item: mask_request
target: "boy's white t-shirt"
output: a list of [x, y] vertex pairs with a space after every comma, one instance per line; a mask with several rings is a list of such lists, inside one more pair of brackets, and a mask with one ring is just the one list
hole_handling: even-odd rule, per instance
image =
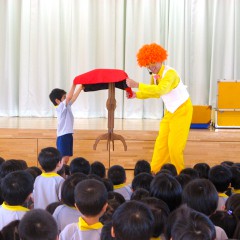
[[63, 135], [73, 133], [74, 118], [71, 107], [72, 104], [71, 101], [66, 105], [66, 100], [65, 100], [59, 104], [56, 109], [58, 122], [57, 131], [57, 135], [58, 137]]

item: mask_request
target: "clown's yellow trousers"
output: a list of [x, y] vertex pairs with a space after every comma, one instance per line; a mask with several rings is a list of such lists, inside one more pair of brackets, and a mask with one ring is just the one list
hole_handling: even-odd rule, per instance
[[165, 163], [170, 163], [174, 164], [176, 168], [178, 173], [184, 168], [184, 158], [183, 154], [186, 144], [190, 128], [192, 117], [193, 107], [190, 99], [189, 99], [184, 103], [173, 113], [166, 111], [165, 115], [160, 123], [160, 127], [158, 136], [155, 142], [154, 150], [152, 159], [151, 164], [151, 169], [153, 173], [157, 173]]

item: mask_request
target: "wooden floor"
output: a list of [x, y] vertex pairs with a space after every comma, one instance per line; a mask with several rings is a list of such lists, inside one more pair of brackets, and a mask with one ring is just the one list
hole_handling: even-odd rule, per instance
[[[107, 132], [107, 119], [102, 118], [96, 119], [75, 119], [74, 150], [74, 157], [81, 156], [86, 158], [91, 162], [98, 160], [103, 162], [107, 168], [118, 163], [126, 168], [124, 169], [132, 170], [137, 160], [144, 159], [151, 161], [154, 143], [158, 133], [159, 124], [160, 120], [152, 120], [148, 119], [140, 120], [115, 119], [114, 126], [114, 133], [121, 135], [125, 139], [127, 146], [127, 151], [124, 151], [124, 147], [121, 141], [114, 141], [114, 152], [111, 145], [109, 150], [107, 150], [107, 145], [105, 140], [101, 140], [98, 144], [96, 150], [93, 150], [93, 146], [97, 137]], [[0, 156], [6, 159], [23, 159], [27, 161], [29, 166], [37, 165], [37, 156], [39, 151], [44, 147], [55, 146], [57, 118], [17, 118], [19, 117], [5, 118], [3, 116], [0, 120]], [[203, 130], [197, 129], [191, 129], [184, 154], [186, 166], [192, 166], [199, 162], [205, 162], [212, 166], [226, 160], [230, 160], [236, 162], [240, 162], [240, 129], [216, 129], [212, 128]]]

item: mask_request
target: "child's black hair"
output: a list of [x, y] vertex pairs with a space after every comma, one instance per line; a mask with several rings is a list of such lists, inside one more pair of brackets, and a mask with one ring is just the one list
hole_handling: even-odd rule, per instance
[[108, 171], [108, 177], [113, 183], [113, 185], [117, 185], [122, 184], [126, 181], [126, 174], [125, 170], [122, 166], [118, 165], [113, 165], [115, 166], [111, 166]]
[[177, 176], [177, 170], [174, 164], [168, 163], [164, 164], [161, 168], [161, 170], [166, 169], [170, 171], [172, 176]]
[[62, 202], [58, 201], [54, 202], [53, 202], [49, 204], [48, 204], [45, 210], [51, 214], [52, 216], [57, 207], [63, 204]]
[[209, 170], [209, 180], [213, 183], [216, 188], [218, 192], [222, 193], [226, 191], [227, 191], [228, 188], [231, 182], [232, 178], [232, 174], [230, 170], [230, 169], [227, 168], [221, 165], [217, 165], [213, 167]]
[[20, 221], [21, 220], [16, 220], [12, 221], [3, 227], [1, 231], [1, 234], [4, 240], [20, 240], [19, 234], [18, 232], [18, 228]]
[[193, 169], [197, 170], [198, 173], [200, 178], [203, 178], [208, 179], [208, 175], [210, 168], [210, 166], [206, 163], [198, 163], [194, 165]]
[[103, 163], [99, 161], [96, 161], [92, 163], [91, 166], [91, 171], [89, 171], [93, 174], [95, 174], [102, 178], [105, 178], [106, 174], [106, 169]]
[[83, 173], [87, 175], [90, 173], [90, 169], [91, 169], [89, 161], [82, 157], [76, 157], [78, 158], [74, 158], [71, 162], [69, 167], [70, 174], [73, 174], [79, 172]]
[[40, 152], [38, 156], [38, 161], [41, 166], [45, 172], [50, 172], [56, 169], [57, 165], [61, 160], [61, 155], [59, 151], [56, 148], [52, 147], [46, 147], [48, 148], [43, 148]]
[[45, 210], [41, 209], [33, 209], [25, 214], [21, 220], [19, 224], [19, 235], [21, 239], [22, 240], [28, 240], [32, 239], [43, 240], [56, 240], [58, 233], [57, 223], [56, 222], [51, 214]]
[[2, 178], [5, 177], [8, 173], [20, 170], [22, 170], [27, 169], [23, 166], [23, 162], [19, 160], [14, 159], [11, 159], [4, 161], [1, 165], [0, 177]]
[[185, 203], [190, 207], [195, 210], [203, 213], [209, 216], [215, 212], [217, 208], [218, 204], [218, 193], [215, 187], [211, 181], [207, 179], [196, 179], [191, 181], [187, 184], [183, 190], [182, 196], [182, 200], [184, 204]]
[[87, 179], [87, 177], [85, 174], [81, 173], [76, 173], [74, 174], [69, 176], [63, 183], [61, 190], [61, 200], [62, 202], [70, 207], [74, 207], [75, 201], [74, 197], [74, 193], [75, 187], [79, 182]]
[[143, 188], [149, 191], [150, 191], [150, 185], [153, 179], [153, 176], [151, 174], [147, 173], [141, 173], [137, 175], [133, 178], [132, 183], [132, 187], [133, 191], [137, 190], [139, 188]]
[[151, 183], [150, 190], [150, 195], [157, 198], [162, 200], [167, 203], [168, 206], [170, 210], [171, 211], [180, 206], [181, 202], [182, 188], [179, 182], [172, 176], [168, 174], [162, 173], [160, 173], [156, 176], [155, 176]]
[[21, 205], [25, 202], [28, 196], [32, 193], [33, 189], [34, 178], [33, 178], [31, 174], [23, 170], [12, 172], [11, 172], [4, 177], [1, 182], [1, 186], [2, 196], [4, 200], [7, 204], [12, 206]]
[[56, 88], [54, 89], [53, 89], [49, 95], [49, 97], [54, 106], [57, 106], [58, 105], [55, 100], [58, 99], [60, 102], [62, 98], [66, 93], [63, 89]]
[[135, 190], [132, 194], [130, 199], [133, 200], [134, 200], [138, 201], [143, 199], [147, 197], [150, 197], [150, 194], [148, 190], [141, 188], [139, 188]]
[[191, 181], [191, 177], [189, 175], [182, 173], [176, 176], [175, 177], [176, 180], [181, 184], [182, 188], [183, 189], [187, 184], [188, 183]]
[[234, 232], [237, 226], [238, 219], [231, 210], [227, 210], [229, 211], [217, 211], [213, 214], [210, 216], [210, 220], [212, 221], [215, 226], [219, 226], [220, 227], [224, 230], [228, 237], [228, 238], [232, 239], [234, 234]]
[[199, 178], [199, 174], [197, 170], [189, 167], [190, 168], [186, 168], [181, 171], [180, 174], [183, 173], [181, 174], [186, 174], [190, 176], [192, 180]]
[[117, 208], [113, 215], [112, 221], [113, 229], [115, 236], [118, 240], [136, 240], [134, 239], [143, 240], [148, 240], [151, 238], [154, 224], [154, 218], [152, 213], [148, 206], [140, 202], [136, 201], [127, 201]]
[[135, 165], [134, 170], [134, 176], [135, 176], [141, 173], [147, 173], [151, 174], [151, 167], [149, 162], [145, 160], [138, 160]]
[[187, 205], [182, 205], [182, 206], [175, 210], [171, 213], [170, 214], [167, 221], [167, 227], [165, 232], [165, 236], [166, 240], [174, 239], [183, 240], [215, 240], [216, 238], [216, 230], [214, 225], [208, 217], [204, 214], [194, 210], [186, 206]]
[[153, 214], [154, 218], [154, 225], [152, 237], [156, 238], [158, 237], [165, 232], [166, 224], [168, 216], [170, 213], [170, 211], [168, 205], [163, 201], [159, 199], [153, 197], [149, 197], [147, 198], [143, 198], [142, 201], [144, 203], [149, 207]]
[[80, 182], [76, 185], [74, 193], [76, 206], [83, 215], [88, 216], [95, 216], [99, 214], [107, 202], [108, 194], [106, 188], [103, 183], [97, 180], [93, 179], [87, 179]]

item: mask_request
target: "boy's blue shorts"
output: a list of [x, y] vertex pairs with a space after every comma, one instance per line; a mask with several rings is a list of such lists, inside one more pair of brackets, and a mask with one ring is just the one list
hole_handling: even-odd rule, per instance
[[71, 134], [67, 134], [57, 137], [57, 143], [56, 141], [57, 148], [60, 152], [62, 157], [67, 156], [73, 156], [73, 135]]

